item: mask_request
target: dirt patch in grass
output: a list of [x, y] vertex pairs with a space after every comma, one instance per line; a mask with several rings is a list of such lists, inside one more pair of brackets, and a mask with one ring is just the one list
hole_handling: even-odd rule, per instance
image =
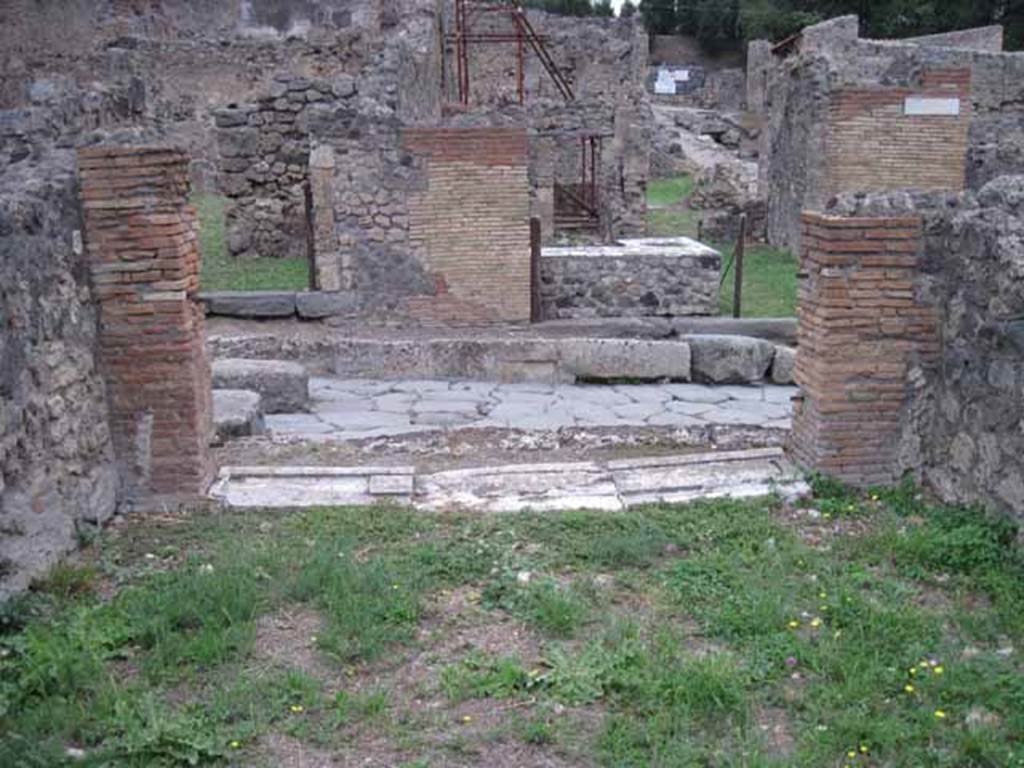
[[264, 758], [261, 764], [278, 768], [335, 768], [342, 765], [385, 765], [388, 763], [356, 762], [340, 762], [332, 752], [309, 744], [293, 737], [276, 732], [271, 732], [262, 741]]
[[324, 621], [320, 614], [303, 606], [287, 606], [276, 613], [262, 616], [257, 620], [253, 651], [255, 658], [270, 661], [280, 666], [294, 668], [310, 676], [324, 680], [329, 691], [337, 687], [334, 683], [340, 678], [338, 671], [317, 649], [317, 637], [323, 631]]
[[795, 742], [792, 732], [792, 724], [786, 711], [778, 707], [763, 707], [758, 710], [755, 716], [758, 729], [761, 733], [763, 741], [769, 753], [781, 757], [787, 757], [793, 753]]

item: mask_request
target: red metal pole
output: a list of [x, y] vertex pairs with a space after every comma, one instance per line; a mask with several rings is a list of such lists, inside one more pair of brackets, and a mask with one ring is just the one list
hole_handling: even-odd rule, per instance
[[[517, 91], [519, 103], [524, 105], [525, 99], [524, 74], [524, 43], [522, 26], [517, 23], [516, 28], [517, 71]], [[522, 13], [521, 8], [517, 8], [517, 12]]]

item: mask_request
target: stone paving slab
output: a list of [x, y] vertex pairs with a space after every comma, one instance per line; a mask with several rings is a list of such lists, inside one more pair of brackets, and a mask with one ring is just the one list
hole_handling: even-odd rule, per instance
[[791, 495], [807, 492], [807, 487], [779, 448], [769, 448], [631, 459], [603, 462], [569, 462], [488, 466], [419, 474], [411, 467], [224, 467], [210, 495], [231, 507], [296, 507], [329, 504], [364, 504], [385, 499], [428, 511], [458, 508], [487, 513], [514, 512], [528, 510], [548, 511], [583, 508], [618, 511], [646, 503], [687, 501], [702, 498], [758, 496], [776, 490]]
[[371, 380], [312, 377], [308, 385], [311, 398], [307, 413], [289, 413], [266, 416], [266, 427], [272, 436], [319, 441], [340, 441], [457, 429], [490, 428], [550, 430], [572, 427], [689, 427], [707, 425], [747, 426], [757, 428], [788, 428], [795, 387], [766, 384], [753, 386], [685, 384], [589, 385], [502, 384], [470, 381], [409, 380], [392, 382]]

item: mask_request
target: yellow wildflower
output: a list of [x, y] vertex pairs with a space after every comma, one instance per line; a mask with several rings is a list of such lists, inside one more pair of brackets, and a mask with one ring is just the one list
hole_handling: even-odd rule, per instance
[[816, 628], [820, 627], [822, 623], [821, 619], [817, 617], [815, 617], [810, 623], [811, 627]]
[[939, 666], [934, 667], [933, 671], [935, 675], [940, 675], [944, 673], [944, 669], [941, 665], [937, 665]]
[[290, 705], [290, 711], [297, 714], [304, 712], [304, 707], [298, 704]]
[[800, 622], [798, 620], [794, 619], [789, 621], [787, 626], [792, 629], [796, 629], [800, 626]]
[[944, 710], [939, 709], [934, 712], [935, 717], [939, 719], [943, 719], [946, 718], [946, 714]]
[[229, 742], [229, 746], [233, 749], [239, 749], [241, 745], [239, 741], [237, 740], [233, 740]]
[[904, 687], [905, 692], [909, 694], [914, 692], [915, 690], [914, 686], [913, 685], [908, 683]]

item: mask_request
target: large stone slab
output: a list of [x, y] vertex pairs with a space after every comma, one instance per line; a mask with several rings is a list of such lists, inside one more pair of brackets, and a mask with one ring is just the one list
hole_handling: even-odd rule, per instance
[[629, 380], [661, 380], [688, 381], [690, 377], [691, 354], [688, 343], [674, 340], [650, 340], [581, 338], [563, 340], [562, 345], [562, 368], [578, 380], [602, 381]]
[[296, 294], [292, 292], [260, 291], [243, 292], [239, 291], [225, 291], [221, 292], [201, 292], [198, 298], [204, 303], [208, 314], [245, 318], [276, 318], [293, 316], [296, 311]]
[[298, 315], [305, 319], [318, 319], [335, 316], [352, 314], [359, 310], [359, 303], [358, 296], [353, 292], [334, 292], [313, 291], [297, 293], [295, 298]]
[[264, 430], [264, 423], [261, 405], [261, 395], [256, 391], [236, 389], [214, 389], [212, 398], [214, 429], [216, 442], [221, 443], [231, 438], [262, 434]]
[[768, 371], [775, 353], [775, 345], [765, 340], [742, 336], [709, 334], [685, 336], [685, 341], [689, 343], [691, 351], [691, 372], [694, 381], [711, 383], [753, 383], [761, 381]]
[[262, 507], [279, 508], [327, 505], [362, 505], [384, 500], [409, 502], [413, 489], [414, 468], [406, 466], [387, 467], [381, 466], [345, 467], [242, 467], [223, 467], [209, 494], [230, 507]]
[[269, 414], [305, 411], [309, 406], [308, 374], [302, 365], [289, 361], [228, 358], [214, 361], [211, 367], [214, 389], [242, 389], [256, 391], [262, 396], [263, 411]]

